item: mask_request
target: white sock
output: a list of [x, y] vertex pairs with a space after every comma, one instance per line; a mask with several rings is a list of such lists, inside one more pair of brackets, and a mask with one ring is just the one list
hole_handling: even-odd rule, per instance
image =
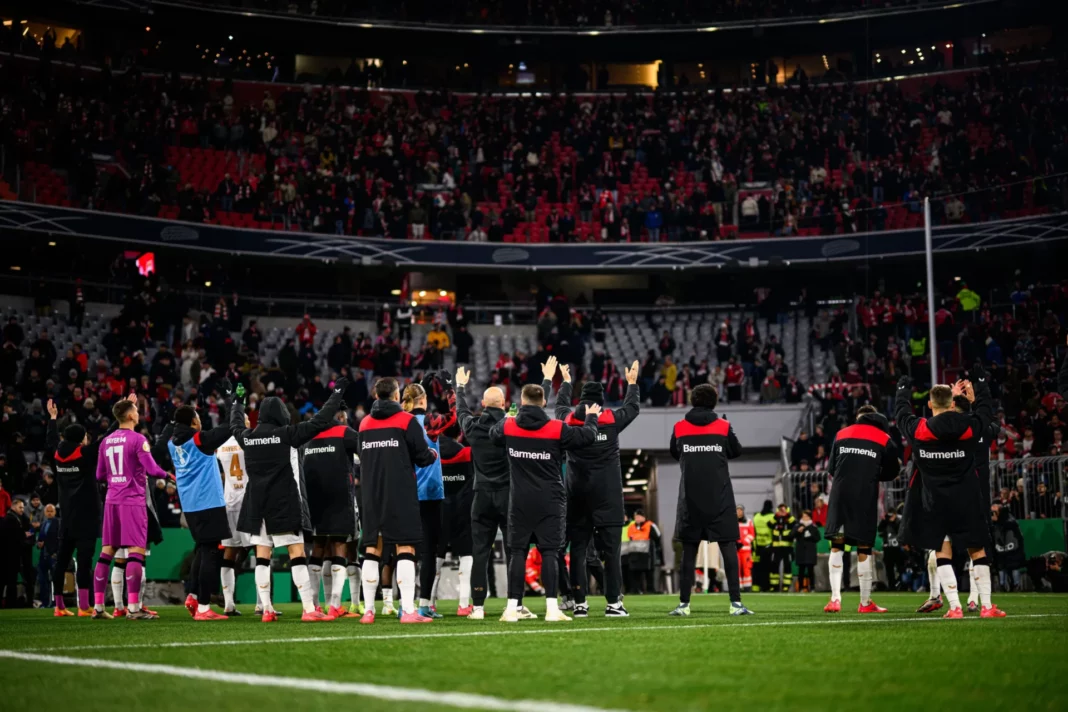
[[[363, 595], [366, 606], [366, 610], [374, 612], [375, 606], [375, 598], [379, 581], [379, 573], [380, 563], [376, 560], [365, 560], [361, 570]], [[385, 597], [385, 590], [382, 595]]]
[[384, 588], [382, 593], [383, 597], [383, 603], [384, 607], [393, 607], [394, 597], [394, 593], [393, 586], [392, 584], [388, 587]]
[[928, 557], [927, 565], [930, 584], [930, 592], [929, 597], [933, 599], [938, 598], [941, 592], [941, 584], [938, 573], [936, 552], [931, 551]]
[[298, 591], [305, 614], [306, 613], [314, 612], [316, 607], [313, 597], [310, 578], [309, 567], [305, 564], [291, 567], [292, 580]]
[[311, 596], [311, 600], [313, 604], [313, 609], [319, 607], [320, 603], [319, 597], [320, 591], [320, 586], [322, 579], [322, 571], [323, 569], [321, 564], [307, 564], [308, 570]]
[[974, 561], [970, 559], [968, 563], [968, 569], [971, 582], [967, 601], [969, 605], [979, 602], [980, 595], [977, 583], [976, 573], [974, 565]]
[[546, 616], [553, 614], [559, 613], [558, 599], [554, 597], [545, 597], [546, 611]]
[[397, 563], [397, 583], [400, 589], [402, 611], [405, 613], [411, 613], [415, 611], [415, 603], [416, 571], [415, 562], [410, 559], [400, 559]]
[[221, 583], [224, 599], [224, 610], [229, 611], [234, 610], [235, 606], [234, 596], [235, 580], [236, 580], [235, 569], [230, 567], [223, 566], [220, 573]]
[[198, 607], [197, 612], [200, 613], [205, 613], [209, 611], [211, 607], [207, 604], [198, 604]]
[[443, 566], [445, 559], [440, 557], [436, 558], [435, 567], [435, 575], [430, 594], [430, 605], [435, 607], [438, 596], [438, 590]]
[[110, 583], [112, 590], [115, 608], [123, 608], [123, 589], [125, 569], [114, 565], [111, 570], [110, 579]]
[[331, 566], [331, 584], [330, 607], [340, 607], [343, 592], [346, 579], [346, 566], [334, 562]]
[[419, 607], [425, 607], [429, 608], [431, 604], [430, 599], [423, 598], [419, 598]]
[[870, 554], [864, 561], [858, 561], [858, 575], [860, 590], [860, 603], [863, 607], [869, 604], [873, 581], [873, 567], [874, 562], [873, 558]]
[[354, 564], [350, 564], [346, 567], [346, 571], [349, 584], [350, 600], [352, 604], [358, 607], [360, 599], [361, 575], [360, 567]]
[[831, 590], [831, 601], [841, 601], [841, 587], [843, 572], [843, 551], [831, 551], [829, 558], [829, 575]]
[[506, 606], [506, 612], [517, 611], [519, 607], [519, 600], [508, 598]]
[[991, 577], [989, 565], [975, 565], [973, 568], [973, 575], [972, 588], [977, 590], [977, 595], [983, 608], [991, 607]]
[[937, 567], [937, 572], [941, 586], [951, 609], [960, 607], [956, 577], [951, 565], [941, 565]]
[[470, 602], [471, 590], [471, 573], [473, 566], [473, 556], [461, 556], [459, 560], [459, 607], [464, 608], [468, 606]]
[[257, 593], [258, 599], [262, 608], [265, 613], [272, 610], [271, 593], [271, 570], [269, 566], [257, 565], [255, 569], [255, 580], [257, 587]]

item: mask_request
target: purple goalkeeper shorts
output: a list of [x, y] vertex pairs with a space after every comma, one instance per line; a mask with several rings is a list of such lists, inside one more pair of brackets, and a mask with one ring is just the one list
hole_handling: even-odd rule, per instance
[[106, 503], [104, 509], [102, 540], [102, 545], [115, 548], [127, 547], [146, 548], [148, 523], [147, 505], [142, 504]]

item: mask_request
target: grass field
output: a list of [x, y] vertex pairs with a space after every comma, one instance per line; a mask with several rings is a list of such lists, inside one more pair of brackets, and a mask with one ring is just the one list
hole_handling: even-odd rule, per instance
[[[676, 600], [665, 596], [628, 597], [629, 619], [604, 619], [592, 598], [591, 617], [566, 624], [531, 621], [506, 625], [495, 621], [504, 603], [489, 600], [493, 621], [474, 622], [452, 617], [425, 626], [401, 626], [394, 618], [363, 627], [354, 619], [312, 625], [299, 622], [299, 605], [286, 606], [284, 619], [268, 626], [251, 615], [218, 623], [192, 623], [183, 607], [160, 608], [161, 621], [145, 622], [55, 618], [46, 610], [0, 611], [0, 709], [31, 710], [43, 704], [82, 711], [133, 708], [187, 712], [225, 710], [338, 710], [339, 706], [396, 712], [445, 709], [546, 710], [726, 710], [971, 709], [1068, 710], [1068, 596], [1028, 594], [1000, 595], [996, 601], [1010, 617], [981, 621], [976, 613], [956, 622], [912, 613], [923, 595], [882, 593], [875, 599], [891, 611], [883, 616], [823, 615], [823, 595], [749, 595], [746, 600], [757, 616], [731, 619], [724, 596], [695, 596], [689, 619], [666, 617]], [[858, 596], [846, 594], [843, 608], [854, 612]], [[529, 607], [541, 613], [541, 601], [532, 599]], [[450, 613], [456, 606], [445, 601], [440, 609]]]

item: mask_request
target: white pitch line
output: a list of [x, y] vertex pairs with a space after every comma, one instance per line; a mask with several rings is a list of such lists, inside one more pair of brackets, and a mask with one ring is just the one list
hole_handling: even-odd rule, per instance
[[544, 700], [513, 700], [485, 695], [373, 684], [250, 674], [246, 671], [229, 672], [164, 665], [47, 655], [0, 649], [0, 658], [139, 673], [244, 685], [260, 688], [273, 688], [359, 696], [394, 702], [415, 702], [442, 706], [510, 712], [617, 712], [601, 708]]
[[[166, 648], [179, 648], [276, 644], [313, 643], [335, 641], [357, 641], [484, 637], [501, 636], [573, 634], [601, 632], [665, 631], [677, 632], [699, 629], [731, 629], [782, 626], [833, 625], [857, 625], [900, 622], [905, 623], [932, 622], [941, 620], [941, 616], [927, 617], [890, 618], [872, 616], [864, 618], [796, 620], [714, 624], [672, 624], [637, 626], [561, 627], [520, 630], [500, 630], [441, 633], [331, 636], [199, 641], [160, 642], [153, 643], [25, 648], [23, 652], [61, 652]], [[1068, 617], [1068, 613], [1010, 615], [1006, 620]], [[961, 619], [968, 621], [981, 620], [974, 616]]]

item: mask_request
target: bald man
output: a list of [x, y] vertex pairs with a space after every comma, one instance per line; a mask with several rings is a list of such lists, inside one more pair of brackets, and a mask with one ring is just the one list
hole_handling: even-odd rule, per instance
[[[505, 399], [503, 391], [494, 385], [483, 392], [481, 416], [474, 417], [467, 403], [466, 388], [471, 374], [461, 366], [456, 373], [457, 401], [457, 418], [467, 443], [470, 447], [474, 474], [474, 488], [471, 529], [473, 562], [471, 575], [473, 612], [467, 617], [471, 620], [484, 620], [483, 606], [487, 595], [487, 574], [491, 551], [499, 527], [503, 536], [507, 536], [507, 514], [510, 491], [509, 466], [505, 446], [493, 443], [489, 436], [490, 429], [505, 417]], [[522, 617], [537, 617], [528, 613]]]

